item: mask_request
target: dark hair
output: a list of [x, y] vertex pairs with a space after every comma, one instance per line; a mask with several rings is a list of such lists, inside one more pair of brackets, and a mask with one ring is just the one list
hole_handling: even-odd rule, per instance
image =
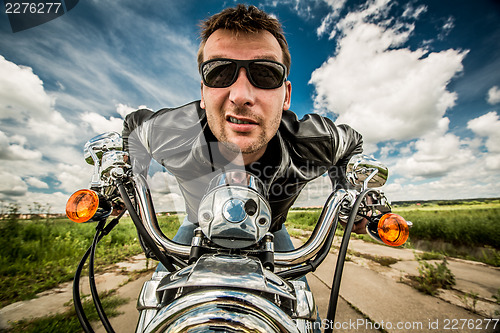
[[200, 32], [201, 41], [198, 53], [198, 67], [203, 61], [203, 49], [206, 42], [212, 33], [219, 29], [226, 29], [238, 33], [255, 33], [262, 30], [266, 30], [272, 34], [277, 40], [282, 50], [284, 64], [289, 74], [291, 62], [291, 58], [287, 42], [280, 23], [276, 18], [270, 15], [254, 6], [247, 7], [243, 4], [239, 4], [234, 8], [227, 8], [209, 18], [201, 23], [201, 34]]

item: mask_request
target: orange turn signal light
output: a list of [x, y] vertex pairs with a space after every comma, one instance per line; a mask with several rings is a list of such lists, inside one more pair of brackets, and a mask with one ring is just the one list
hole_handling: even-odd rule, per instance
[[392, 246], [399, 246], [404, 244], [408, 238], [409, 234], [409, 227], [404, 218], [396, 214], [393, 213], [383, 214], [378, 223], [378, 233], [382, 241], [386, 244]]
[[66, 207], [66, 214], [70, 220], [79, 223], [87, 222], [94, 216], [99, 206], [99, 198], [98, 194], [94, 191], [86, 189], [82, 189], [72, 194], [68, 200]]

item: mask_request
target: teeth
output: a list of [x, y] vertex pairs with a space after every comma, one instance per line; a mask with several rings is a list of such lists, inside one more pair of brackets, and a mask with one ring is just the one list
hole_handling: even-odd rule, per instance
[[229, 121], [236, 124], [251, 124], [250, 122], [244, 121], [239, 120], [233, 117], [229, 117]]

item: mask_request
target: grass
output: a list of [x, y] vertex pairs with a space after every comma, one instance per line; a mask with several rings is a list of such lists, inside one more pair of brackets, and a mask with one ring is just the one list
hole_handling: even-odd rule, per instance
[[[30, 299], [40, 292], [54, 287], [72, 279], [80, 258], [91, 244], [95, 230], [96, 223], [75, 224], [66, 219], [38, 220], [20, 220], [12, 219], [0, 222], [0, 271], [0, 307], [21, 300]], [[142, 252], [133, 223], [129, 218], [123, 218], [113, 231], [102, 239], [96, 251], [96, 270], [100, 267], [121, 261], [131, 256]], [[176, 216], [158, 218], [162, 229], [170, 237], [174, 236], [179, 224]]]
[[392, 258], [393, 257], [383, 256], [373, 255], [365, 253], [358, 252], [350, 249], [348, 249], [348, 253], [357, 257], [361, 257], [376, 262], [382, 266], [388, 267], [398, 262], [398, 259]]
[[304, 211], [296, 212], [293, 211], [289, 212], [286, 223], [287, 229], [291, 228], [295, 228], [309, 231], [313, 230], [317, 222], [321, 212], [321, 210], [312, 210], [308, 211]]
[[500, 266], [500, 205], [496, 203], [430, 207], [406, 207], [401, 210], [397, 209], [393, 210], [414, 224], [410, 232], [410, 242], [413, 247], [426, 251], [433, 251], [444, 255], [483, 262], [495, 266]]
[[475, 208], [467, 209], [461, 207], [458, 209], [419, 209], [398, 211], [396, 208], [395, 212], [403, 216], [408, 220], [414, 222], [411, 232], [412, 239], [429, 240], [434, 240], [438, 239], [451, 244], [461, 246], [487, 246], [500, 248], [500, 207], [484, 208], [479, 208], [476, 206], [471, 206]]

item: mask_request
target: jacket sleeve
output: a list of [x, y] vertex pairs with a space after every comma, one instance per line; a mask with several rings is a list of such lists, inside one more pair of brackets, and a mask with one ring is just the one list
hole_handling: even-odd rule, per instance
[[337, 161], [334, 165], [341, 166], [346, 166], [349, 160], [353, 155], [358, 154], [363, 152], [363, 141], [362, 137], [359, 133], [349, 126], [344, 124], [335, 126], [338, 134], [337, 147], [333, 147], [334, 149], [335, 158]]
[[139, 109], [127, 115], [124, 121], [122, 133], [123, 144], [123, 148], [125, 151], [129, 151], [129, 138], [132, 132], [137, 128], [144, 123], [144, 121], [150, 118], [153, 113], [151, 110], [143, 109]]
[[334, 131], [334, 139], [335, 137], [333, 148], [333, 159], [337, 162], [333, 165], [332, 165], [328, 172], [334, 190], [341, 189], [339, 188], [346, 189], [351, 187], [347, 181], [346, 172], [346, 168], [349, 161], [352, 156], [363, 152], [363, 140], [361, 135], [351, 127], [345, 124], [337, 125], [332, 124]]
[[150, 110], [144, 109], [140, 109], [127, 115], [124, 121], [123, 130], [122, 132], [123, 146], [124, 151], [128, 152], [130, 157], [133, 173], [146, 173], [149, 167], [151, 160], [151, 154], [148, 147], [149, 138], [148, 137], [148, 121], [154, 113]]

